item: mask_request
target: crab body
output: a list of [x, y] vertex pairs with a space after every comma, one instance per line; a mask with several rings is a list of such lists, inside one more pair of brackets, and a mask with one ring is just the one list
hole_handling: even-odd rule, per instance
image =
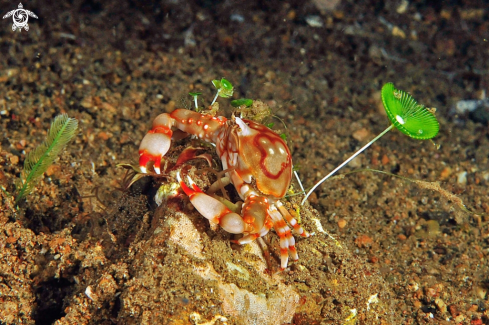
[[181, 187], [189, 197], [191, 202], [199, 212], [213, 223], [219, 224], [223, 229], [231, 233], [245, 235], [235, 243], [245, 244], [265, 235], [273, 227], [280, 238], [281, 269], [287, 266], [289, 253], [294, 260], [298, 259], [295, 247], [295, 240], [291, 233], [290, 225], [296, 233], [304, 237], [309, 236], [281, 203], [280, 199], [284, 197], [290, 185], [292, 176], [292, 163], [289, 149], [282, 138], [265, 126], [253, 121], [236, 117], [233, 121], [221, 116], [217, 117], [183, 109], [178, 109], [169, 114], [165, 113], [155, 117], [152, 129], [146, 134], [141, 143], [139, 151], [140, 159], [139, 165], [142, 172], [147, 172], [147, 164], [153, 160], [155, 173], [160, 174], [160, 161], [170, 148], [172, 136], [175, 129], [214, 144], [230, 183], [234, 185], [239, 195], [244, 202], [240, 214], [233, 212], [217, 199], [203, 192], [188, 178], [189, 186], [178, 176]]

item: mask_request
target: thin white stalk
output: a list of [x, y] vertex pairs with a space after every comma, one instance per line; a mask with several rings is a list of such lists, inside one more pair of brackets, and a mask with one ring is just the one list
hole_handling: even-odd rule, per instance
[[392, 124], [376, 137], [359, 150], [349, 158], [322, 179], [314, 185], [312, 189], [308, 192], [304, 199], [302, 200], [301, 205], [303, 205], [307, 199], [317, 187], [323, 183], [326, 180], [347, 164], [376, 141], [393, 128], [395, 126]]
[[304, 188], [297, 172], [297, 171], [294, 170], [294, 174], [296, 178], [303, 193], [305, 193], [305, 189]]
[[195, 108], [198, 109], [197, 97], [199, 96], [194, 96], [194, 98]]
[[211, 104], [211, 107], [217, 99], [220, 91], [222, 89], [218, 89], [216, 94]]

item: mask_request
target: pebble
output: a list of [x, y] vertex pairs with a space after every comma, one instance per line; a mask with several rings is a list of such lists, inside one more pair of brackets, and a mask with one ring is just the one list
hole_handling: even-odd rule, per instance
[[406, 35], [404, 31], [397, 26], [394, 26], [392, 30], [392, 35], [404, 39], [406, 38]]
[[467, 183], [467, 177], [466, 179], [467, 173], [466, 171], [462, 171], [464, 172], [459, 172], [457, 175], [457, 181], [458, 183], [463, 185]]
[[472, 8], [470, 9], [461, 10], [459, 11], [460, 17], [464, 20], [470, 20], [481, 19], [481, 18], [484, 14], [485, 10], [482, 8], [478, 9], [474, 9]]
[[276, 73], [270, 70], [265, 73], [265, 78], [269, 81], [274, 81], [272, 80], [276, 79]]
[[428, 238], [433, 238], [440, 234], [440, 226], [437, 220], [429, 220], [426, 222], [427, 228], [427, 234]]
[[458, 315], [458, 316], [454, 318], [455, 323], [461, 323], [465, 320], [465, 316], [462, 314]]
[[352, 134], [352, 137], [356, 140], [362, 142], [369, 137], [370, 133], [366, 128], [363, 128], [356, 131]]
[[14, 155], [12, 156], [10, 156], [10, 161], [12, 165], [17, 165], [19, 161], [19, 157]]
[[288, 12], [287, 15], [287, 19], [291, 20], [295, 19], [297, 14], [296, 13], [294, 10], [292, 10]]
[[440, 312], [445, 313], [447, 310], [447, 306], [444, 301], [440, 298], [436, 298], [434, 302]]
[[450, 305], [448, 309], [452, 317], [456, 317], [460, 315], [460, 313], [457, 307], [458, 306], [451, 304], [453, 305]]
[[339, 219], [337, 223], [339, 228], [342, 229], [346, 227], [347, 223], [348, 222], [344, 219], [342, 218], [340, 219]]
[[231, 14], [230, 19], [230, 20], [235, 22], [242, 23], [246, 20], [245, 19], [242, 15], [238, 14]]
[[112, 105], [106, 102], [105, 102], [103, 103], [102, 104], [102, 108], [107, 111], [114, 113], [117, 113], [117, 109]]
[[373, 243], [373, 239], [367, 235], [359, 235], [355, 240], [355, 244], [360, 248], [369, 246]]
[[484, 288], [480, 286], [476, 286], [474, 290], [475, 294], [482, 300], [484, 300], [486, 298], [487, 290]]
[[323, 23], [320, 16], [314, 15], [310, 15], [305, 17], [305, 19], [308, 25], [315, 28], [323, 27]]
[[320, 11], [325, 12], [331, 11], [335, 10], [338, 5], [339, 5], [341, 1], [339, 0], [313, 0], [313, 2]]
[[103, 131], [99, 132], [97, 136], [98, 138], [103, 140], [106, 141], [110, 138], [110, 135], [107, 133]]
[[407, 10], [409, 5], [409, 1], [405, 0], [402, 0], [396, 10], [397, 13], [400, 14], [404, 14]]
[[457, 113], [462, 114], [466, 113], [467, 112], [471, 112], [479, 108], [480, 107], [489, 107], [489, 100], [487, 99], [470, 99], [468, 100], [461, 100], [456, 102], [455, 105], [455, 109]]
[[415, 300], [413, 304], [416, 309], [420, 309], [422, 307], [422, 303], [418, 300]]
[[377, 263], [379, 262], [379, 258], [375, 256], [371, 256], [373, 257], [370, 257], [369, 262], [373, 263]]
[[[369, 47], [368, 52], [369, 57], [375, 62], [380, 64], [382, 62], [383, 54], [382, 56], [382, 51], [380, 47], [374, 44]], [[382, 105], [381, 107], [382, 111], [385, 111]]]
[[452, 17], [452, 11], [446, 9], [442, 9], [440, 12], [440, 17], [446, 20], [450, 20]]
[[91, 96], [86, 96], [88, 97], [83, 98], [81, 102], [80, 103], [81, 106], [86, 109], [89, 109], [93, 107], [92, 98]]
[[440, 178], [443, 180], [448, 178], [450, 175], [452, 171], [450, 167], [445, 167], [440, 174]]
[[58, 173], [61, 169], [62, 168], [58, 165], [50, 165], [46, 171], [47, 172], [45, 172], [47, 176], [52, 176], [54, 174]]
[[319, 203], [318, 198], [315, 192], [314, 192], [309, 196], [308, 201], [312, 204], [317, 204]]
[[348, 166], [354, 168], [360, 168], [362, 165], [362, 161], [360, 157], [361, 156], [358, 156], [356, 157], [348, 163]]

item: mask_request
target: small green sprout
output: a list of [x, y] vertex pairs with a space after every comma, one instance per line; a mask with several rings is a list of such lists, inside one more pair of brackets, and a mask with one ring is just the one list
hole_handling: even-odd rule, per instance
[[203, 94], [200, 92], [189, 92], [189, 95], [193, 97], [194, 97], [195, 108], [198, 109], [197, 97]]
[[217, 90], [216, 96], [214, 98], [211, 104], [212, 106], [214, 103], [217, 99], [217, 97], [228, 98], [232, 96], [233, 94], [233, 85], [227, 79], [223, 78], [219, 81], [220, 80], [213, 80], [212, 82], [214, 86]]
[[22, 172], [22, 176], [17, 186], [19, 190], [15, 200], [16, 204], [26, 195], [31, 191], [41, 175], [43, 174], [59, 155], [64, 148], [74, 137], [76, 133], [78, 125], [78, 121], [74, 118], [70, 118], [65, 114], [57, 116], [52, 123], [48, 132], [48, 136], [45, 142], [40, 145], [35, 149], [27, 154], [24, 163], [24, 168]]
[[253, 105], [253, 101], [252, 99], [248, 99], [242, 98], [243, 99], [239, 99], [231, 101], [231, 105], [234, 107], [239, 107], [245, 105], [247, 107], [249, 107]]
[[287, 135], [285, 133], [281, 133], [280, 136], [284, 141], [287, 141]]
[[267, 127], [271, 129], [274, 125], [276, 123], [272, 122], [265, 125], [267, 126]]
[[415, 139], [425, 140], [433, 138], [438, 134], [439, 128], [439, 124], [434, 114], [435, 109], [429, 109], [419, 104], [407, 93], [394, 87], [393, 83], [388, 83], [383, 86], [381, 93], [383, 103], [387, 114], [392, 124], [386, 129], [336, 168], [313, 186], [301, 202], [302, 206], [312, 192], [327, 179], [357, 156], [394, 127], [398, 128], [403, 133]]

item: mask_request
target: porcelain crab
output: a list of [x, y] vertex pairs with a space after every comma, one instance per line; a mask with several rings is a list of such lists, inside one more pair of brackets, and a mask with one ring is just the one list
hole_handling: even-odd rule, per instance
[[285, 195], [291, 183], [292, 171], [291, 154], [284, 140], [269, 128], [259, 123], [238, 117], [231, 119], [210, 114], [203, 114], [185, 109], [177, 109], [170, 113], [159, 114], [154, 120], [152, 128], [142, 139], [139, 149], [139, 165], [142, 172], [147, 173], [148, 163], [153, 162], [154, 171], [160, 175], [160, 161], [170, 148], [174, 130], [178, 130], [214, 144], [228, 179], [233, 184], [243, 202], [241, 214], [233, 212], [217, 199], [205, 193], [188, 177], [188, 185], [178, 176], [179, 183], [195, 208], [212, 223], [218, 224], [226, 231], [233, 234], [243, 234], [243, 237], [233, 242], [245, 244], [266, 235], [273, 226], [280, 239], [281, 270], [287, 268], [289, 253], [293, 260], [297, 260], [298, 256], [295, 246], [295, 240], [291, 232], [291, 226], [295, 233], [304, 237], [309, 236], [280, 201]]

